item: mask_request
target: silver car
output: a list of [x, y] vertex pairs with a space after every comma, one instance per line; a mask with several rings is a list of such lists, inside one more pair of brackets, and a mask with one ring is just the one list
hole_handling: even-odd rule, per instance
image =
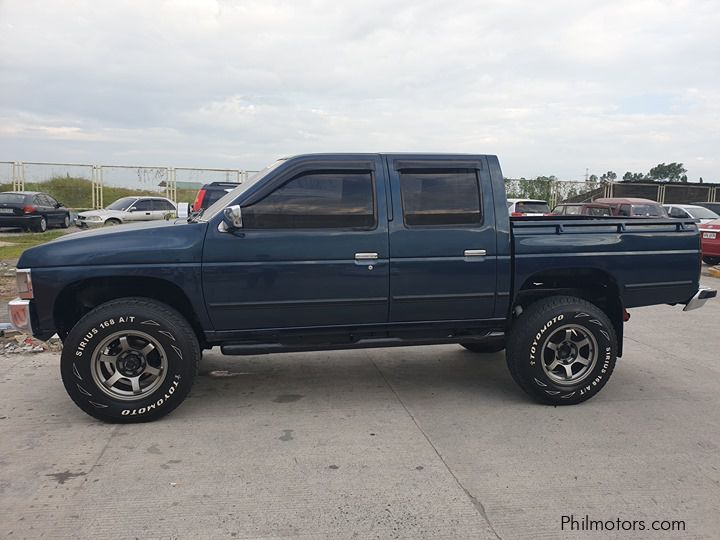
[[167, 198], [161, 197], [131, 197], [118, 199], [104, 209], [87, 211], [79, 213], [75, 221], [75, 225], [82, 228], [106, 226], [143, 221], [158, 220], [175, 218], [177, 211], [175, 204]]

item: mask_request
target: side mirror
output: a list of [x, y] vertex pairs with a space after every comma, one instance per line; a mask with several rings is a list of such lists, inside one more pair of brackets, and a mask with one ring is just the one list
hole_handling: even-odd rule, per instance
[[132, 206], [126, 210], [129, 212], [133, 212], [137, 210], [135, 206]]
[[227, 207], [223, 210], [223, 222], [227, 230], [241, 229], [243, 226], [241, 208], [239, 205], [235, 205]]
[[64, 204], [58, 201], [57, 203], [56, 201], [56, 208], [61, 208], [63, 205]]

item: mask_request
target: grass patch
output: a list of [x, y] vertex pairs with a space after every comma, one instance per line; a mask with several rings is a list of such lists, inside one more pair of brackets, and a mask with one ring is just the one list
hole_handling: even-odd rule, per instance
[[0, 236], [0, 241], [5, 242], [12, 242], [14, 245], [6, 246], [0, 246], [0, 259], [15, 259], [19, 257], [23, 251], [31, 247], [43, 244], [60, 237], [66, 234], [62, 231], [50, 231], [43, 233], [29, 233], [25, 234], [21, 233], [10, 235], [4, 235]]

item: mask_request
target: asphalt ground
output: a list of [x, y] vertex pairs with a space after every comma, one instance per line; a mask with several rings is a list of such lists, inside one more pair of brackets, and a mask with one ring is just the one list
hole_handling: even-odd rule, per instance
[[[89, 418], [72, 404], [60, 383], [57, 354], [0, 356], [0, 535], [9, 538], [490, 538], [719, 538], [720, 517], [720, 299], [696, 311], [683, 313], [679, 307], [659, 306], [634, 310], [626, 329], [625, 352], [605, 390], [587, 403], [569, 407], [536, 406], [515, 386], [505, 367], [504, 354], [476, 355], [455, 346], [440, 346], [223, 358], [217, 351], [206, 353], [192, 394], [176, 412], [153, 424], [107, 425]], [[573, 516], [580, 528], [585, 520], [636, 522], [633, 530], [594, 532], [562, 529], [563, 516]], [[684, 521], [684, 531], [666, 532], [649, 530], [654, 521]], [[718, 286], [720, 280], [704, 277], [705, 285]]]

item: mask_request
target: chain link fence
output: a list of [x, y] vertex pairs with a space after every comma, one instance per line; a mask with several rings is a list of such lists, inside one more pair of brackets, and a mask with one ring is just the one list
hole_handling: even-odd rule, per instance
[[[102, 208], [122, 197], [137, 195], [162, 195], [177, 203], [183, 202], [192, 203], [202, 185], [212, 182], [241, 183], [253, 177], [258, 171], [234, 169], [135, 166], [29, 162], [0, 162], [0, 191], [26, 190], [46, 192], [73, 210]], [[562, 202], [589, 202], [600, 197], [637, 197], [650, 199], [665, 203], [686, 203], [702, 201], [720, 201], [720, 184], [686, 184], [615, 182], [616, 183], [563, 181], [552, 178], [528, 179], [505, 179], [506, 192], [509, 198], [529, 198], [545, 200], [553, 207]]]

